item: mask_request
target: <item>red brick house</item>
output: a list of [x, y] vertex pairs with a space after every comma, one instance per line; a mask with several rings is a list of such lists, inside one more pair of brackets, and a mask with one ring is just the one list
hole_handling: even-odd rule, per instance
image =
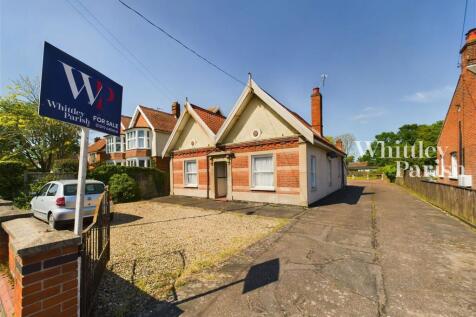
[[476, 74], [476, 29], [471, 29], [466, 35], [466, 42], [460, 51], [461, 57], [461, 71], [456, 88], [447, 113], [441, 133], [438, 140], [438, 145], [444, 153], [444, 155], [438, 154], [440, 174], [439, 174], [441, 182], [468, 187], [475, 187], [476, 181]]
[[98, 164], [106, 162], [108, 159], [108, 155], [106, 152], [106, 140], [107, 139], [98, 137], [94, 139], [94, 143], [90, 144], [88, 147], [88, 165], [98, 165]]
[[136, 109], [128, 125], [124, 130], [124, 144], [122, 148], [124, 152], [125, 165], [129, 166], [150, 167], [156, 167], [164, 171], [168, 171], [168, 158], [162, 158], [161, 154], [166, 143], [177, 121], [177, 118], [180, 114], [180, 106], [176, 101], [172, 105], [172, 113], [168, 113], [163, 111], [139, 105]]
[[318, 88], [314, 89], [311, 96], [312, 125], [287, 108], [262, 89], [250, 79], [227, 119], [218, 112], [212, 111], [187, 103], [162, 153], [164, 157], [171, 157], [170, 167], [171, 195], [185, 195], [218, 199], [254, 201], [302, 205], [306, 206], [345, 186], [344, 152], [339, 141], [337, 146], [330, 143], [323, 137], [322, 110], [322, 97]]
[[132, 118], [128, 116], [123, 115], [121, 118], [121, 135], [119, 136], [108, 135], [105, 137], [106, 141], [106, 153], [108, 154], [107, 161], [108, 164], [121, 165], [125, 165], [126, 161], [125, 160], [125, 131], [128, 127]]

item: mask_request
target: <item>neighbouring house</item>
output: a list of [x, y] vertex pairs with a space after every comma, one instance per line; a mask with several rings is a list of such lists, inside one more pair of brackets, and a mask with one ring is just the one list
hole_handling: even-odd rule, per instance
[[306, 206], [345, 186], [346, 174], [344, 160], [345, 156], [340, 139], [335, 146], [323, 137], [322, 108], [322, 97], [318, 88], [313, 89], [311, 97], [311, 107], [312, 125], [284, 106], [250, 79], [227, 119], [218, 111], [207, 110], [187, 102], [181, 115], [162, 153], [163, 157], [170, 157], [170, 186], [172, 195], [184, 195], [219, 199], [253, 201], [300, 205]]
[[370, 171], [378, 169], [378, 167], [369, 165], [368, 162], [350, 162], [347, 168], [349, 172], [360, 172], [358, 173], [366, 172], [370, 172]]
[[169, 162], [168, 158], [162, 158], [161, 154], [168, 139], [175, 125], [180, 114], [180, 106], [178, 102], [174, 102], [171, 107], [172, 113], [168, 113], [163, 111], [147, 107], [141, 105], [137, 106], [135, 111], [126, 129], [124, 129], [124, 139], [125, 143], [120, 146], [124, 153], [125, 164], [128, 166], [154, 167], [168, 172]]
[[108, 155], [106, 163], [116, 165], [126, 165], [125, 150], [126, 146], [125, 135], [125, 131], [129, 126], [130, 122], [132, 118], [128, 116], [121, 116], [121, 121], [120, 136], [108, 135], [105, 137], [106, 141], [106, 152]]
[[88, 146], [88, 165], [92, 166], [95, 165], [106, 162], [108, 158], [108, 156], [106, 152], [106, 138], [96, 137], [93, 143]]
[[438, 153], [440, 182], [466, 187], [475, 187], [476, 181], [476, 105], [475, 101], [476, 91], [476, 29], [472, 29], [466, 33], [466, 42], [460, 51], [461, 57], [461, 73], [446, 116], [441, 133], [438, 139], [438, 145], [445, 154]]

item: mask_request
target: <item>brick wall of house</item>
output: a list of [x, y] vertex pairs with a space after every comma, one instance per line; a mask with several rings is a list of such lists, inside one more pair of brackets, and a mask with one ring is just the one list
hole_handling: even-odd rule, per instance
[[[461, 165], [459, 150], [459, 122], [461, 122], [462, 131], [464, 172], [467, 175], [472, 175], [473, 188], [476, 188], [476, 99], [476, 74], [470, 71], [466, 68], [467, 64], [476, 62], [476, 43], [475, 42], [466, 46], [462, 53], [462, 72], [449, 108], [441, 134], [439, 139], [438, 146], [440, 146], [445, 150], [444, 163], [447, 172], [444, 178], [440, 178], [441, 182], [457, 185], [457, 180], [452, 180], [447, 176], [451, 168], [451, 152], [457, 152], [458, 164]], [[439, 154], [437, 158], [441, 158]]]
[[[175, 152], [172, 159], [172, 169], [173, 169], [171, 177], [173, 177], [173, 188], [178, 190], [182, 190], [186, 189], [188, 190], [187, 194], [194, 195], [194, 191], [200, 192], [199, 196], [207, 195], [202, 193], [210, 188], [209, 179], [209, 171], [207, 168], [207, 155], [214, 150], [211, 148], [203, 148], [205, 149], [188, 150]], [[198, 187], [194, 188], [186, 187], [184, 183], [184, 162], [187, 160], [197, 160], [198, 176], [197, 175], [198, 182]]]
[[151, 156], [151, 150], [149, 149], [131, 149], [133, 150], [128, 150], [125, 152], [125, 156], [126, 158], [141, 157], [147, 157]]

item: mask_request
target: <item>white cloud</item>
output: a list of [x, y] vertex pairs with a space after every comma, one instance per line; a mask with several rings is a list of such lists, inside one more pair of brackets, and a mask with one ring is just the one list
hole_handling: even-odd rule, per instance
[[365, 107], [361, 112], [355, 115], [351, 118], [354, 121], [356, 121], [362, 124], [366, 124], [371, 119], [373, 119], [381, 116], [385, 114], [385, 113], [386, 112], [381, 109], [374, 107]]
[[436, 102], [449, 101], [454, 90], [454, 86], [447, 86], [436, 89], [425, 91], [419, 91], [409, 95], [403, 97], [403, 101], [411, 102], [416, 103], [429, 103]]

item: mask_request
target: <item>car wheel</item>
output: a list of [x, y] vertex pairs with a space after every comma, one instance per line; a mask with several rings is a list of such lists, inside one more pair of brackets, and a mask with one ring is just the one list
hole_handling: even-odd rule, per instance
[[53, 215], [50, 213], [48, 216], [48, 223], [50, 227], [50, 228], [55, 229], [57, 229], [57, 225]]

